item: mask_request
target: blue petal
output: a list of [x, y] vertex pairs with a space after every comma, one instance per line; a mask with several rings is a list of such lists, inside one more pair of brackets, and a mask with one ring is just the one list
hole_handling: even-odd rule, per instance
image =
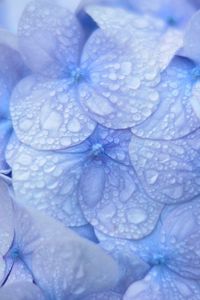
[[197, 117], [200, 119], [200, 96], [199, 98], [200, 92], [200, 83], [198, 80], [194, 85], [193, 87], [191, 100], [191, 104], [194, 111]]
[[81, 145], [76, 147], [77, 154], [69, 151], [58, 152], [38, 151], [20, 143], [15, 145], [17, 139], [13, 137], [7, 149], [7, 159], [10, 163], [12, 167], [13, 180], [13, 184], [17, 200], [21, 203], [41, 210], [61, 221], [68, 226], [79, 226], [87, 223], [79, 207], [77, 196], [77, 186], [82, 170], [82, 165], [85, 159], [83, 146]]
[[185, 25], [186, 22], [191, 18], [195, 11], [195, 7], [190, 3], [193, 1], [183, 0], [166, 0], [162, 1], [158, 0], [150, 0], [152, 1], [144, 0], [139, 0], [141, 1], [133, 0], [128, 0], [129, 2], [133, 7], [135, 9], [141, 13], [148, 13], [154, 15], [163, 19], [167, 24], [168, 25], [173, 27], [175, 26], [177, 27]]
[[[100, 242], [100, 246], [108, 252], [118, 262], [120, 269], [120, 279], [116, 288], [114, 289], [119, 292], [124, 293], [127, 288], [128, 288], [130, 284], [144, 277], [150, 269], [150, 265], [142, 259], [140, 257], [134, 247], [137, 242], [129, 240], [113, 238], [107, 235], [105, 235], [101, 232], [96, 230], [96, 234]], [[143, 249], [141, 247], [140, 251], [141, 253]]]
[[127, 291], [122, 300], [150, 300], [148, 299], [155, 300], [185, 300], [189, 299], [194, 300], [200, 300], [200, 288], [198, 282], [187, 280], [167, 270], [163, 270], [159, 268], [153, 268], [147, 276], [142, 280], [132, 284]]
[[140, 188], [132, 168], [108, 159], [105, 165], [102, 162], [94, 161], [88, 164], [85, 168], [82, 175], [79, 188], [80, 200], [80, 204], [85, 217], [95, 228], [111, 236], [126, 238], [130, 238], [139, 239], [151, 232], [156, 224], [163, 207], [163, 205], [152, 201]]
[[79, 83], [79, 91], [80, 99], [82, 104], [94, 120], [108, 127], [115, 128], [127, 128], [139, 124], [148, 118], [157, 108], [160, 101], [159, 96], [153, 86], [157, 84], [159, 80], [159, 73], [166, 67], [180, 45], [179, 38], [176, 46], [167, 47], [168, 42], [172, 40], [169, 33], [167, 37], [163, 33], [163, 24], [148, 18], [141, 19], [140, 17], [132, 15], [122, 10], [114, 10], [107, 8], [92, 7], [88, 9], [90, 13], [99, 24], [101, 28], [93, 33], [86, 45], [83, 52], [82, 61], [82, 68], [87, 70], [89, 81]]
[[[67, 299], [71, 297], [83, 297], [85, 295], [113, 288], [118, 278], [118, 269], [117, 265], [112, 258], [111, 258], [96, 245], [80, 237], [65, 227], [60, 223], [55, 221], [36, 211], [22, 212], [18, 214], [17, 224], [18, 224], [16, 231], [18, 238], [23, 238], [24, 243], [23, 250], [25, 263], [32, 271], [34, 277], [34, 281], [45, 291], [45, 295], [50, 298], [53, 297], [56, 299]], [[32, 224], [27, 227], [28, 216]], [[54, 270], [54, 276], [50, 270]]]
[[5, 182], [1, 178], [0, 181], [0, 242], [1, 240], [0, 247], [0, 256], [4, 256], [10, 247], [12, 243], [14, 235], [13, 214], [11, 197], [9, 192], [9, 188]]
[[96, 123], [91, 120], [85, 113], [78, 102], [75, 90], [68, 80], [60, 80], [46, 81], [40, 80], [34, 77], [28, 77], [20, 82], [13, 93], [11, 101], [11, 114], [15, 131], [19, 139], [24, 143], [30, 145], [35, 148], [44, 150], [59, 149], [63, 149], [73, 145], [81, 143], [84, 140], [91, 134], [95, 127]]
[[39, 288], [35, 285], [31, 283], [24, 281], [19, 281], [2, 287], [0, 290], [0, 299], [3, 300], [13, 300], [11, 299], [20, 300], [25, 300], [23, 299], [30, 300], [45, 300], [45, 299], [42, 293]]
[[58, 5], [45, 1], [32, 1], [27, 6], [21, 18], [18, 31], [19, 35], [19, 44], [21, 52], [23, 55], [27, 64], [33, 72], [42, 74], [52, 78], [62, 75], [66, 72], [71, 65], [78, 63], [83, 37], [82, 29], [76, 17], [69, 11]]
[[186, 29], [184, 39], [184, 46], [182, 54], [183, 55], [191, 59], [198, 64], [200, 63], [200, 46], [199, 42], [200, 26], [200, 13], [198, 10], [191, 19]]
[[[190, 62], [182, 58], [175, 58], [166, 70], [162, 73], [160, 83], [157, 85], [156, 90], [157, 95], [160, 100], [160, 104], [156, 112], [147, 120], [132, 130], [135, 134], [145, 138], [160, 139], [173, 139], [182, 137], [200, 127], [200, 122], [194, 113], [191, 104], [191, 98], [194, 97], [193, 92], [193, 86], [196, 80], [195, 75], [195, 66]], [[199, 98], [199, 93], [194, 96]]]
[[200, 194], [199, 169], [200, 161], [199, 157], [200, 141], [200, 130], [196, 130], [195, 132], [184, 138], [170, 141], [143, 139], [133, 135], [130, 145], [130, 154], [132, 162], [139, 178], [144, 188], [149, 196], [156, 201], [168, 204], [184, 202], [191, 200]]
[[109, 292], [105, 292], [103, 293], [93, 294], [89, 295], [83, 299], [81, 300], [122, 300], [122, 295], [118, 294], [119, 293]]
[[[10, 271], [8, 279], [6, 281], [6, 285], [9, 285], [14, 283], [18, 281], [22, 281], [31, 282], [33, 281], [32, 275], [23, 263], [19, 260], [17, 260], [12, 267], [11, 271]], [[1, 296], [1, 292], [0, 294]]]
[[200, 272], [200, 255], [199, 251], [200, 245], [200, 225], [199, 220], [200, 202], [200, 198], [194, 199], [194, 201], [170, 208], [169, 208], [163, 213], [162, 218], [160, 234], [160, 246], [166, 254], [168, 258], [167, 266], [172, 270], [184, 277], [192, 279], [199, 280]]

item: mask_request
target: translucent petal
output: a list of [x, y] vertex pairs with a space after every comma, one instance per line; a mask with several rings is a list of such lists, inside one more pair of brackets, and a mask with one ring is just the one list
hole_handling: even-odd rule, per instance
[[195, 7], [191, 4], [192, 1], [184, 0], [162, 0], [164, 1], [156, 0], [151, 0], [151, 2], [147, 0], [139, 0], [141, 1], [133, 0], [128, 0], [128, 2], [132, 5], [134, 9], [141, 13], [149, 13], [162, 18], [169, 26], [176, 27], [184, 25], [191, 18], [195, 11]]
[[33, 72], [46, 75], [50, 78], [64, 75], [64, 73], [68, 71], [70, 66], [78, 63], [83, 36], [82, 28], [74, 15], [69, 11], [58, 5], [45, 1], [32, 1], [27, 6], [21, 18], [18, 31], [19, 37], [19, 46], [26, 62]]
[[130, 157], [141, 183], [149, 196], [156, 201], [168, 204], [184, 202], [191, 200], [200, 194], [200, 182], [199, 171], [200, 161], [199, 157], [200, 141], [200, 130], [197, 130], [184, 138], [168, 141], [160, 140], [154, 141], [154, 140], [138, 138], [137, 136], [133, 135], [129, 150], [130, 150]]
[[[150, 268], [150, 265], [142, 259], [140, 257], [137, 252], [134, 248], [135, 244], [137, 245], [136, 241], [121, 239], [114, 238], [104, 234], [96, 229], [96, 234], [100, 242], [100, 246], [108, 252], [118, 262], [120, 271], [120, 279], [115, 290], [123, 294], [129, 286], [134, 282], [141, 279], [146, 275]], [[140, 247], [139, 251], [141, 252], [144, 250]]]
[[9, 300], [13, 299], [18, 300], [25, 300], [23, 299], [32, 300], [45, 300], [45, 299], [42, 293], [39, 288], [35, 285], [31, 283], [24, 281], [19, 281], [12, 284], [4, 286], [0, 289], [0, 296], [1, 300]]
[[110, 159], [105, 162], [94, 161], [88, 164], [81, 177], [79, 189], [80, 199], [80, 204], [85, 217], [95, 228], [109, 235], [117, 237], [138, 239], [143, 237], [151, 232], [155, 226], [163, 207], [164, 206], [152, 201], [140, 188], [132, 168], [124, 165]]
[[[159, 101], [159, 97], [154, 97], [154, 90], [150, 86], [150, 82], [145, 81], [143, 77], [146, 72], [142, 69], [146, 64], [141, 65], [141, 61], [137, 58], [140, 50], [140, 57], [142, 49], [138, 50], [137, 56], [135, 57], [129, 41], [122, 45], [118, 44], [114, 39], [108, 38], [102, 31], [97, 30], [91, 37], [85, 47], [82, 62], [82, 68], [86, 68], [89, 75], [90, 81], [82, 82], [79, 85], [79, 96], [82, 104], [86, 110], [90, 113], [91, 117], [100, 123], [108, 127], [115, 128], [125, 128], [133, 126], [145, 120], [157, 108]], [[151, 81], [157, 76], [156, 72], [151, 76], [155, 77]]]
[[[34, 275], [34, 280], [45, 292], [46, 296], [50, 298], [53, 297], [57, 299], [72, 299], [96, 292], [112, 288], [115, 285], [118, 278], [118, 269], [116, 263], [102, 250], [96, 245], [80, 237], [56, 221], [47, 217], [36, 211], [31, 211], [30, 214], [33, 225], [31, 229], [26, 235], [26, 239], [28, 247], [23, 246], [25, 253], [29, 250], [30, 255], [25, 255], [24, 259]], [[30, 239], [32, 236], [31, 230], [39, 234], [39, 238], [35, 241]], [[24, 236], [24, 232], [22, 230], [20, 236]], [[18, 229], [22, 228], [19, 222]], [[50, 270], [54, 270], [53, 276]], [[27, 227], [23, 227], [27, 232]]]
[[38, 149], [48, 150], [53, 149], [63, 149], [73, 145], [81, 143], [84, 140], [91, 134], [94, 129], [96, 124], [87, 116], [79, 104], [74, 87], [67, 80], [47, 81], [39, 80], [34, 77], [29, 77], [20, 82], [12, 95], [11, 104], [11, 112], [14, 128], [17, 135], [21, 141]]
[[0, 242], [1, 240], [0, 247], [0, 253], [2, 256], [6, 254], [12, 243], [14, 236], [13, 218], [12, 201], [9, 192], [9, 188], [2, 178], [0, 180]]
[[160, 67], [162, 71], [171, 60], [175, 53], [179, 50], [183, 43], [183, 35], [182, 31], [174, 28], [167, 29], [165, 23], [159, 19], [146, 15], [141, 16], [123, 9], [91, 5], [86, 10], [89, 15], [96, 21], [100, 28], [104, 30], [106, 34], [113, 37], [120, 42], [129, 40], [129, 48], [131, 43], [135, 56], [137, 51], [143, 50], [143, 56], [138, 55], [137, 59], [144, 63], [143, 68], [150, 70], [157, 68], [158, 72]]
[[186, 29], [184, 39], [184, 46], [182, 54], [183, 55], [193, 60], [194, 61], [199, 64], [200, 62], [200, 46], [199, 42], [200, 26], [200, 13], [198, 10], [193, 16], [190, 21]]
[[158, 268], [153, 268], [150, 272], [144, 279], [133, 284], [129, 288], [123, 298], [123, 300], [147, 300], [151, 299], [152, 300], [185, 300], [189, 299], [194, 300], [200, 300], [200, 288], [198, 283], [194, 281], [184, 279], [169, 271]]
[[35, 150], [23, 144], [19, 144], [16, 148], [14, 137], [10, 142], [7, 151], [7, 159], [11, 162], [14, 188], [17, 200], [21, 203], [38, 209], [43, 211], [61, 221], [68, 226], [79, 226], [87, 223], [79, 207], [77, 196], [77, 186], [82, 171], [82, 167], [85, 157], [85, 150], [84, 145], [76, 146], [76, 152], [73, 153], [73, 150], [56, 152], [40, 151]]
[[194, 199], [194, 201], [170, 208], [163, 213], [162, 218], [162, 222], [160, 233], [160, 246], [163, 252], [165, 252], [168, 259], [167, 264], [169, 268], [184, 277], [193, 279], [198, 280], [200, 275], [200, 238], [199, 240], [200, 224], [199, 214], [200, 208], [200, 198]]
[[[104, 30], [98, 30], [94, 32], [85, 46], [82, 57], [82, 68], [87, 70], [89, 80], [79, 84], [79, 93], [81, 102], [92, 118], [98, 121], [99, 123], [112, 128], [126, 128], [139, 124], [151, 116], [158, 106], [160, 101], [159, 96], [154, 87], [160, 80], [159, 74], [169, 63], [179, 47], [180, 49], [181, 39], [177, 33], [178, 38], [174, 39], [174, 34], [168, 32], [164, 34], [165, 31], [162, 23], [149, 17], [141, 19], [141, 17], [135, 16], [123, 10], [114, 9], [102, 7], [89, 7], [88, 11]], [[172, 44], [175, 39], [177, 44]], [[126, 26], [126, 31], [123, 30]]]
[[[176, 57], [165, 71], [162, 73], [160, 82], [155, 89], [160, 100], [160, 104], [157, 110], [153, 115], [140, 125], [135, 127], [133, 130], [134, 133], [144, 138], [161, 139], [169, 140], [182, 137], [200, 127], [200, 122], [196, 115], [195, 115], [191, 105], [191, 100], [193, 92], [193, 87], [196, 80], [195, 75], [195, 67], [192, 63], [185, 59]], [[199, 97], [198, 93], [192, 97]]]

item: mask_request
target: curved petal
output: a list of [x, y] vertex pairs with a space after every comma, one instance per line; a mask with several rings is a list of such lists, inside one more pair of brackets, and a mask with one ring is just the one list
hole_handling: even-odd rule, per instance
[[200, 119], [200, 96], [199, 98], [200, 92], [200, 83], [198, 80], [193, 87], [191, 100], [191, 104], [194, 111], [197, 117]]
[[[44, 290], [47, 297], [53, 297], [60, 300], [77, 298], [89, 294], [112, 288], [116, 284], [118, 277], [118, 268], [116, 263], [105, 253], [101, 250], [99, 246], [88, 241], [80, 237], [53, 219], [51, 219], [40, 213], [35, 211], [30, 211], [30, 216], [33, 223], [32, 228], [34, 232], [39, 234], [39, 239], [31, 243], [28, 238], [27, 245], [29, 250], [29, 254], [25, 255], [24, 259], [34, 275], [34, 281]], [[49, 271], [54, 270], [54, 275]], [[24, 247], [26, 254], [27, 250], [26, 247]], [[20, 235], [24, 235], [23, 230]], [[30, 232], [27, 236], [31, 237]], [[27, 227], [23, 228], [27, 231]]]
[[133, 0], [128, 0], [128, 2], [132, 5], [134, 9], [141, 13], [148, 13], [156, 16], [161, 18], [170, 26], [175, 27], [173, 26], [178, 27], [184, 25], [191, 18], [195, 11], [195, 7], [194, 7], [191, 2], [193, 1], [183, 0], [162, 0], [164, 1], [156, 0], [152, 0], [151, 2], [147, 0], [139, 0], [141, 1]]
[[46, 75], [51, 78], [55, 78], [58, 76], [62, 76], [69, 71], [71, 66], [78, 63], [83, 37], [82, 29], [76, 17], [69, 11], [58, 5], [45, 1], [31, 1], [25, 9], [20, 21], [18, 30], [19, 38], [19, 46], [26, 62], [33, 72]]
[[9, 300], [13, 299], [18, 300], [25, 300], [23, 299], [32, 300], [45, 300], [45, 299], [42, 293], [39, 288], [35, 285], [31, 283], [24, 281], [19, 281], [5, 286], [0, 289], [0, 299], [3, 300]]
[[160, 239], [160, 243], [162, 251], [165, 252], [167, 257], [168, 257], [167, 266], [172, 270], [184, 277], [187, 278], [198, 280], [200, 275], [200, 255], [199, 251], [200, 247], [200, 225], [199, 221], [200, 201], [199, 197], [192, 202], [169, 208], [163, 213], [161, 221]]
[[0, 255], [2, 256], [6, 254], [12, 243], [14, 236], [13, 214], [12, 200], [9, 192], [9, 188], [2, 178], [0, 180], [0, 242]]
[[122, 295], [119, 294], [114, 292], [106, 292], [104, 293], [92, 294], [86, 297], [85, 296], [83, 300], [103, 300], [101, 299], [106, 300], [122, 300]]
[[200, 26], [200, 11], [197, 11], [193, 16], [190, 21], [186, 29], [184, 37], [184, 45], [183, 50], [181, 54], [193, 60], [194, 61], [199, 64], [200, 62], [200, 46], [199, 42]]
[[[159, 102], [159, 98], [152, 87], [150, 87], [150, 82], [145, 81], [143, 77], [146, 72], [143, 68], [146, 64], [141, 65], [140, 60], [135, 57], [129, 41], [122, 45], [118, 43], [113, 39], [107, 37], [102, 30], [97, 30], [90, 38], [85, 47], [82, 59], [82, 68], [87, 70], [89, 81], [82, 81], [79, 85], [79, 94], [80, 100], [83, 106], [93, 119], [105, 126], [117, 129], [131, 127], [143, 121], [156, 110]], [[139, 49], [137, 49], [137, 55], [139, 55]]]
[[79, 226], [87, 223], [79, 207], [77, 196], [77, 187], [80, 176], [82, 172], [82, 164], [84, 163], [85, 155], [84, 151], [85, 151], [84, 145], [76, 146], [76, 152], [64, 151], [57, 152], [39, 151], [33, 149], [23, 144], [19, 144], [16, 148], [14, 137], [10, 142], [7, 151], [7, 158], [11, 163], [13, 178], [13, 185], [17, 201], [25, 205], [37, 208], [58, 219], [68, 226]]
[[161, 270], [158, 268], [153, 268], [147, 276], [142, 280], [135, 283], [130, 286], [123, 298], [123, 300], [150, 300], [148, 299], [155, 300], [185, 300], [189, 299], [194, 300], [200, 300], [200, 288], [198, 282], [187, 280], [167, 270]]
[[184, 138], [168, 141], [159, 140], [155, 141], [154, 140], [138, 138], [137, 136], [133, 135], [129, 150], [130, 150], [130, 157], [139, 178], [144, 188], [149, 196], [156, 201], [169, 204], [184, 202], [191, 200], [200, 194], [199, 170], [200, 160], [199, 156], [200, 142], [200, 130], [196, 130], [195, 132]]
[[[95, 232], [100, 242], [100, 246], [104, 249], [117, 261], [119, 265], [120, 275], [120, 279], [116, 288], [114, 289], [121, 293], [124, 293], [128, 286], [137, 280], [144, 278], [144, 277], [150, 269], [150, 265], [141, 258], [140, 257], [137, 252], [134, 248], [135, 244], [137, 245], [137, 241], [133, 241], [125, 239], [120, 239], [114, 238], [104, 234], [96, 229]], [[141, 252], [144, 250], [140, 247], [139, 251]]]
[[164, 72], [162, 73], [160, 82], [156, 89], [160, 100], [160, 104], [157, 110], [153, 115], [140, 125], [133, 129], [134, 133], [144, 138], [169, 140], [185, 136], [196, 129], [200, 127], [200, 122], [193, 110], [191, 104], [191, 97], [199, 97], [199, 94], [193, 95], [193, 87], [196, 80], [195, 75], [195, 67], [192, 63], [185, 59], [176, 57]]
[[12, 130], [10, 121], [5, 120], [1, 120], [1, 116], [0, 118], [0, 172], [2, 172], [8, 170], [9, 168], [8, 164], [6, 162], [5, 157], [5, 153], [6, 147], [8, 143]]
[[61, 149], [80, 143], [90, 135], [94, 129], [96, 124], [85, 114], [78, 102], [75, 89], [71, 86], [69, 81], [65, 80], [51, 81], [46, 81], [40, 80], [34, 77], [29, 77], [20, 82], [12, 95], [11, 104], [11, 114], [15, 131], [19, 139], [24, 143], [30, 145], [35, 148], [44, 150]]
[[32, 275], [26, 267], [22, 262], [18, 260], [14, 264], [8, 278], [6, 282], [6, 286], [14, 283], [18, 281], [22, 281], [31, 282], [33, 281]]
[[[183, 35], [182, 31], [174, 28], [167, 29], [165, 23], [158, 19], [144, 14], [143, 16], [118, 8], [114, 8], [103, 6], [91, 5], [86, 10], [88, 13], [106, 34], [113, 37], [120, 42], [129, 40], [129, 48], [131, 43], [135, 58], [137, 54], [137, 60], [144, 64], [143, 68], [146, 70], [155, 70], [156, 67], [158, 71], [163, 70], [168, 64], [176, 53], [183, 45]], [[141, 52], [141, 48], [143, 50], [142, 55], [138, 55], [137, 51]], [[120, 5], [127, 4], [127, 2]]]
[[106, 163], [92, 161], [85, 168], [80, 180], [79, 192], [80, 204], [85, 217], [95, 228], [111, 236], [127, 238], [139, 239], [148, 234], [152, 231], [156, 224], [163, 206], [153, 201], [141, 190], [135, 177], [132, 168], [108, 159]]

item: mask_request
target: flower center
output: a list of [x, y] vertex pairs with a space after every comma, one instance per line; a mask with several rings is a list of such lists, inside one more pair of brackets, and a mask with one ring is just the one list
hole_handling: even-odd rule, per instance
[[153, 255], [151, 262], [151, 263], [153, 266], [158, 265], [165, 265], [167, 261], [166, 257], [164, 255], [160, 254], [155, 254], [157, 255]]
[[104, 153], [104, 148], [102, 144], [98, 143], [97, 143], [93, 145], [92, 146], [92, 155], [96, 157], [98, 157], [100, 154]]
[[73, 84], [76, 84], [84, 80], [85, 78], [86, 80], [86, 71], [83, 69], [79, 67], [72, 66], [69, 70], [68, 72], [68, 76], [72, 81]]
[[166, 19], [167, 24], [170, 26], [176, 26], [177, 24], [177, 23], [176, 19], [172, 16], [168, 16]]

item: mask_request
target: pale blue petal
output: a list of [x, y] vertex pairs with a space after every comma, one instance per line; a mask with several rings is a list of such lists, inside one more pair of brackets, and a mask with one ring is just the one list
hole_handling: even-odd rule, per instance
[[19, 279], [19, 281], [12, 284], [8, 285], [5, 286], [0, 289], [0, 299], [3, 300], [14, 300], [12, 299], [19, 300], [45, 300], [41, 290], [35, 285], [31, 283], [24, 281], [20, 281]]
[[152, 201], [140, 188], [132, 168], [119, 163], [108, 158], [107, 162], [103, 164], [102, 162], [96, 161], [89, 163], [82, 174], [79, 188], [80, 200], [80, 204], [85, 217], [95, 228], [109, 235], [117, 237], [138, 239], [148, 234], [152, 231], [156, 224], [163, 207], [163, 205]]
[[191, 59], [197, 63], [199, 64], [200, 62], [200, 45], [199, 41], [200, 27], [200, 11], [197, 11], [196, 14], [194, 14], [189, 23], [186, 29], [184, 39], [184, 46], [182, 54], [183, 55]]
[[18, 31], [19, 37], [19, 46], [26, 62], [33, 72], [42, 74], [52, 78], [63, 75], [68, 72], [71, 66], [78, 63], [83, 36], [82, 28], [75, 16], [69, 11], [58, 5], [45, 1], [32, 1], [27, 6], [21, 18]]
[[200, 276], [200, 255], [199, 251], [200, 247], [200, 224], [199, 220], [200, 204], [200, 198], [194, 199], [194, 201], [170, 208], [163, 213], [161, 221], [160, 239], [160, 246], [163, 252], [165, 252], [168, 258], [167, 262], [167, 266], [172, 270], [184, 277], [199, 280]]
[[6, 285], [9, 285], [14, 283], [18, 281], [22, 281], [31, 282], [33, 281], [32, 274], [30, 272], [23, 263], [19, 260], [17, 260], [12, 267], [12, 270], [10, 271], [8, 279], [6, 281]]
[[[18, 235], [23, 237], [25, 242], [23, 247], [24, 251], [24, 260], [26, 264], [32, 271], [34, 277], [34, 281], [44, 290], [47, 297], [61, 300], [78, 298], [88, 294], [112, 288], [116, 284], [118, 277], [118, 268], [116, 263], [98, 246], [80, 237], [65, 227], [60, 223], [55, 221], [36, 211], [30, 211], [29, 215], [32, 225], [27, 232], [27, 221], [23, 225], [23, 219], [20, 214], [18, 218]], [[39, 238], [33, 239], [33, 231]], [[54, 276], [49, 270], [54, 270]]]
[[176, 27], [182, 26], [191, 18], [195, 11], [195, 7], [190, 3], [193, 1], [183, 0], [150, 0], [152, 1], [144, 0], [139, 0], [141, 1], [133, 0], [128, 0], [128, 2], [132, 5], [134, 9], [141, 13], [148, 13], [154, 15], [163, 19], [169, 26]]
[[159, 268], [153, 268], [147, 276], [142, 280], [132, 284], [127, 291], [122, 300], [147, 300], [151, 299], [152, 300], [186, 300], [190, 299], [193, 300], [200, 300], [200, 287], [198, 283], [194, 281], [188, 280], [178, 276], [170, 271], [161, 269]]
[[88, 295], [88, 296], [83, 298], [82, 300], [122, 300], [122, 295], [119, 294], [114, 292], [106, 292], [102, 293], [94, 294]]
[[62, 80], [44, 81], [31, 76], [20, 82], [13, 93], [11, 101], [11, 114], [15, 131], [18, 137], [22, 142], [31, 146], [37, 149], [47, 150], [54, 149], [63, 149], [73, 145], [81, 143], [84, 140], [91, 134], [95, 127], [96, 123], [91, 120], [85, 113], [78, 102], [76, 92], [73, 86], [71, 86], [69, 80]]
[[88, 7], [89, 12], [100, 25], [101, 29], [94, 32], [85, 46], [82, 57], [82, 68], [87, 70], [86, 71], [89, 80], [83, 81], [79, 84], [79, 95], [82, 104], [94, 120], [107, 127], [116, 128], [126, 128], [139, 124], [148, 118], [158, 107], [160, 100], [159, 96], [154, 87], [159, 81], [159, 73], [166, 67], [181, 44], [181, 39], [177, 38], [177, 45], [173, 46], [172, 35], [168, 31], [165, 36], [163, 24], [149, 18], [142, 19], [122, 10], [100, 7]]
[[2, 178], [0, 180], [0, 242], [0, 256], [4, 256], [10, 247], [12, 243], [14, 235], [13, 215], [12, 204], [12, 200], [9, 192], [9, 188]]
[[70, 228], [82, 237], [87, 239], [95, 243], [98, 243], [98, 240], [95, 234], [93, 226], [90, 226], [92, 225], [88, 223], [88, 224], [77, 227], [72, 227]]
[[[156, 89], [157, 96], [160, 98], [160, 104], [156, 112], [147, 120], [142, 124], [133, 129], [134, 133], [144, 138], [169, 140], [182, 137], [200, 127], [200, 122], [194, 113], [191, 104], [191, 100], [193, 93], [193, 85], [197, 78], [195, 76], [195, 65], [188, 61], [182, 58], [175, 58], [166, 70], [162, 73], [160, 82]], [[199, 94], [195, 96], [199, 98]]]
[[16, 199], [21, 203], [38, 209], [43, 211], [61, 221], [68, 226], [79, 226], [87, 223], [79, 207], [77, 195], [78, 187], [77, 187], [80, 176], [82, 172], [82, 165], [85, 158], [84, 153], [85, 149], [83, 145], [77, 146], [76, 149], [76, 153], [64, 151], [57, 152], [45, 151], [38, 151], [20, 143], [16, 145], [16, 138], [13, 137], [7, 149], [7, 159], [10, 163], [12, 168], [13, 182], [14, 190], [16, 195]]
[[[166, 67], [174, 55], [179, 50], [183, 43], [183, 35], [182, 31], [174, 28], [172, 29], [168, 29], [163, 21], [159, 19], [146, 15], [141, 16], [123, 9], [91, 5], [86, 10], [89, 15], [96, 21], [99, 26], [108, 36], [112, 37], [120, 43], [129, 42], [128, 46], [131, 47], [134, 55], [138, 62], [140, 61], [143, 68], [148, 72], [157, 70], [158, 72]], [[141, 55], [137, 55], [139, 51]]]
[[[111, 255], [113, 256], [118, 263], [120, 268], [120, 279], [116, 288], [114, 289], [123, 294], [129, 286], [134, 282], [141, 279], [146, 275], [150, 268], [150, 265], [141, 258], [140, 257], [134, 247], [136, 243], [137, 246], [137, 242], [130, 240], [113, 238], [108, 235], [106, 235], [101, 232], [96, 230], [96, 234], [100, 242], [100, 246], [104, 249]], [[138, 250], [142, 253], [142, 248]]]
[[191, 104], [194, 111], [197, 117], [200, 119], [200, 83], [198, 80], [194, 85], [193, 87], [191, 99]]
[[143, 139], [133, 135], [130, 145], [130, 153], [131, 159], [137, 174], [144, 188], [149, 196], [156, 201], [168, 204], [184, 202], [191, 200], [200, 194], [200, 178], [199, 173], [200, 159], [199, 155], [200, 145], [200, 130], [197, 130], [184, 138], [170, 141]]

